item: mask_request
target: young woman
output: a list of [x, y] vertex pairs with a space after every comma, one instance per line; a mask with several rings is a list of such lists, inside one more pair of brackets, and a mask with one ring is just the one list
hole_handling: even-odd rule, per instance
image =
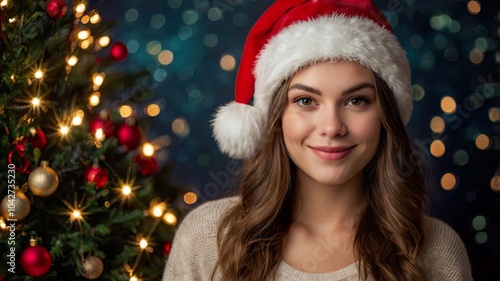
[[[274, 3], [255, 24], [246, 41], [236, 84], [236, 101], [219, 109], [213, 124], [215, 137], [222, 151], [233, 157], [245, 159], [241, 177], [238, 196], [206, 203], [190, 213], [179, 227], [165, 271], [164, 280], [256, 280], [454, 280], [472, 280], [466, 250], [458, 235], [444, 223], [424, 215], [422, 209], [425, 193], [423, 173], [405, 129], [411, 114], [412, 100], [409, 66], [405, 55], [386, 21], [371, 1], [283, 0]], [[248, 104], [253, 97], [253, 106]]]

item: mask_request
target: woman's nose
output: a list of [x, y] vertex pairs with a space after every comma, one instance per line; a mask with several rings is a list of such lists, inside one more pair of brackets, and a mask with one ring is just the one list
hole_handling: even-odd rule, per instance
[[320, 135], [329, 137], [330, 138], [334, 138], [338, 136], [344, 136], [347, 132], [347, 128], [343, 122], [343, 118], [338, 109], [330, 108], [324, 108], [320, 110], [320, 114], [318, 114], [317, 129]]

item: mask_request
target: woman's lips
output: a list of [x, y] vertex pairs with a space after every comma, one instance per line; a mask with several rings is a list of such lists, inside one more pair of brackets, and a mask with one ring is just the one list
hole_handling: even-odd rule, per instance
[[334, 147], [318, 146], [316, 147], [310, 147], [315, 154], [321, 159], [330, 161], [337, 160], [341, 159], [348, 155], [355, 146], [347, 147]]

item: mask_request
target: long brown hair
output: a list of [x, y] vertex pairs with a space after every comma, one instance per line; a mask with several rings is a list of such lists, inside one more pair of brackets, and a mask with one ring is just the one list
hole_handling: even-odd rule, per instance
[[[424, 242], [423, 217], [421, 206], [425, 197], [423, 173], [419, 165], [408, 161], [413, 152], [412, 145], [398, 112], [395, 99], [385, 82], [376, 76], [378, 110], [383, 127], [378, 151], [366, 168], [365, 191], [367, 195], [368, 205], [358, 224], [354, 239], [355, 254], [361, 265], [359, 269], [361, 278], [367, 280], [369, 275], [376, 280], [426, 280], [425, 274], [419, 266], [417, 258]], [[294, 165], [287, 154], [281, 129], [281, 117], [285, 109], [290, 79], [283, 83], [271, 102], [266, 134], [259, 149], [253, 157], [244, 163], [239, 188], [240, 201], [225, 212], [220, 221], [217, 238], [219, 259], [212, 275], [213, 280], [216, 271], [220, 270], [222, 281], [260, 281], [275, 275], [282, 258], [282, 252], [293, 220], [292, 211], [294, 180]]]

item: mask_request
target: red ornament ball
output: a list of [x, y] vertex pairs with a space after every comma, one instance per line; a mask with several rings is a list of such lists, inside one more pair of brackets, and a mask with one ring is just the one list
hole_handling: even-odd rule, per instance
[[108, 119], [104, 119], [100, 116], [97, 116], [89, 122], [89, 133], [93, 136], [95, 136], [95, 134], [98, 129], [102, 129], [102, 130], [106, 137], [110, 137], [114, 135], [115, 126], [113, 122], [112, 121]]
[[172, 242], [167, 242], [164, 246], [164, 255], [167, 256], [168, 256], [171, 251], [172, 246]]
[[20, 259], [22, 268], [27, 275], [34, 277], [39, 277], [45, 275], [50, 269], [52, 261], [52, 258], [50, 254], [44, 247], [40, 246], [30, 246], [23, 251]]
[[105, 169], [95, 165], [90, 165], [92, 166], [87, 167], [85, 171], [84, 172], [84, 178], [86, 183], [93, 183], [95, 187], [96, 190], [103, 188], [106, 184], [108, 180], [109, 177], [107, 172]]
[[116, 137], [118, 141], [118, 145], [122, 147], [124, 152], [127, 152], [136, 148], [141, 144], [141, 132], [138, 126], [132, 122], [125, 122], [119, 126], [116, 130]]
[[31, 144], [33, 148], [38, 148], [41, 150], [42, 150], [46, 147], [47, 143], [47, 138], [45, 134], [42, 130], [38, 129], [36, 129], [34, 134], [31, 135], [28, 139], [28, 140]]
[[156, 160], [152, 157], [150, 157], [144, 156], [140, 154], [135, 157], [136, 167], [140, 175], [144, 176], [148, 176], [153, 174], [157, 172], [158, 170], [158, 166]]
[[67, 5], [65, 1], [63, 0], [48, 0], [46, 6], [46, 12], [49, 17], [53, 19], [57, 20], [61, 18], [66, 14], [67, 10]]
[[124, 43], [119, 42], [115, 42], [111, 47], [110, 52], [110, 56], [115, 60], [119, 62], [121, 62], [125, 60], [128, 56], [128, 52], [127, 48]]

